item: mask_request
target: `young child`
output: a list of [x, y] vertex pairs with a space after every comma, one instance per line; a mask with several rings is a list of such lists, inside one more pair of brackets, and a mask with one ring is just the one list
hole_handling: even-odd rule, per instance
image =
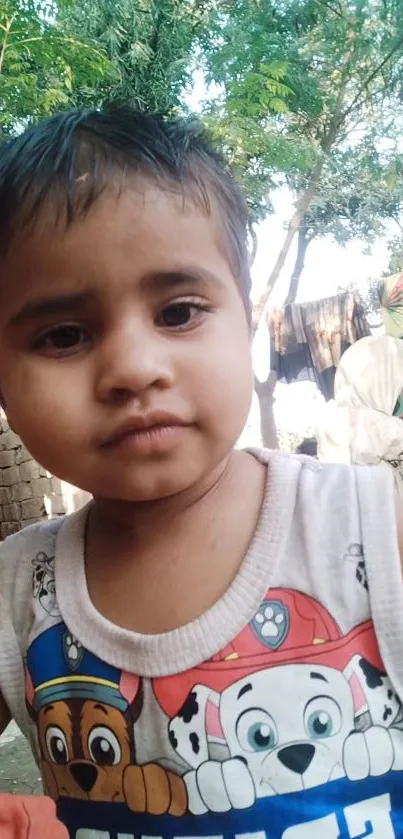
[[308, 458], [234, 449], [249, 411], [253, 380], [249, 344], [249, 283], [246, 208], [237, 186], [197, 125], [124, 111], [74, 112], [57, 116], [0, 146], [0, 391], [9, 422], [35, 458], [51, 473], [91, 493], [95, 499], [78, 514], [31, 527], [5, 541], [0, 550], [0, 679], [3, 726], [12, 715], [30, 740], [46, 786], [72, 839], [131, 839], [135, 837], [250, 837], [274, 839], [346, 839], [350, 837], [403, 837], [403, 594], [392, 481], [382, 471], [323, 465]]

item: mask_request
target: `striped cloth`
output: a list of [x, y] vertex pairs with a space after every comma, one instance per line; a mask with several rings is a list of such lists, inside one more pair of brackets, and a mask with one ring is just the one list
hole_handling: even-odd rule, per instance
[[398, 273], [387, 277], [379, 282], [379, 295], [381, 306], [381, 310], [386, 334], [396, 338], [403, 338], [403, 273]]

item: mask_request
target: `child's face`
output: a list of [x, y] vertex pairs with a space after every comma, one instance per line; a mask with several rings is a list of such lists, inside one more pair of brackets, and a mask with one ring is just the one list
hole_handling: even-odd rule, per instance
[[[100, 497], [135, 501], [161, 498], [190, 488], [224, 461], [244, 426], [251, 398], [252, 377], [247, 320], [240, 295], [226, 255], [216, 220], [180, 197], [149, 185], [125, 191], [118, 200], [113, 194], [100, 198], [85, 218], [74, 223], [66, 232], [46, 222], [32, 236], [20, 237], [0, 265], [0, 385], [9, 421], [36, 459], [52, 473]], [[141, 419], [148, 425], [162, 424], [165, 428], [139, 433]]]

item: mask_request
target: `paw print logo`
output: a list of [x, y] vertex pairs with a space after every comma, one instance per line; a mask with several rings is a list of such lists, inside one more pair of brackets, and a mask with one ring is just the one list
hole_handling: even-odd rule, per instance
[[80, 641], [67, 631], [66, 632], [63, 641], [64, 657], [71, 671], [75, 671], [79, 666], [82, 660], [84, 654], [84, 650]]
[[262, 603], [258, 611], [252, 621], [252, 628], [259, 641], [272, 650], [278, 649], [288, 635], [289, 627], [289, 612], [287, 606], [279, 600], [269, 600]]
[[352, 543], [348, 548], [347, 554], [345, 555], [345, 559], [354, 562], [356, 566], [356, 578], [360, 585], [368, 592], [368, 580], [366, 567], [362, 544], [356, 543]]

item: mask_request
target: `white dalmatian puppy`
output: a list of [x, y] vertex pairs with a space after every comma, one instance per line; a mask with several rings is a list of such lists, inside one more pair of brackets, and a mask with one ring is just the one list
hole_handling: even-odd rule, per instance
[[367, 660], [361, 656], [355, 654], [343, 673], [348, 680], [354, 696], [356, 717], [368, 713], [371, 725], [379, 725], [384, 727], [397, 726], [402, 726], [403, 718], [402, 705], [386, 673], [376, 668]]
[[[169, 740], [176, 752], [193, 770], [183, 776], [188, 790], [189, 808], [193, 814], [199, 815], [208, 811], [223, 812], [233, 809], [245, 809], [252, 805], [256, 798], [253, 781], [247, 764], [236, 757], [232, 760], [222, 731], [219, 713], [220, 695], [203, 685], [197, 685], [189, 694], [177, 717], [169, 723]], [[221, 750], [222, 759], [218, 760], [211, 759], [214, 752]]]
[[[171, 744], [192, 769], [183, 776], [188, 790], [190, 810], [196, 814], [248, 807], [258, 798], [308, 789], [345, 776], [353, 780], [386, 773], [392, 769], [403, 768], [403, 731], [387, 728], [391, 715], [362, 731], [355, 731], [356, 714], [371, 714], [364, 688], [368, 688], [368, 681], [383, 687], [384, 715], [390, 686], [384, 684], [385, 676], [357, 656], [346, 675], [334, 668], [304, 664], [278, 666], [250, 675], [224, 690], [221, 696], [203, 686], [197, 686], [191, 692], [177, 717], [170, 722], [169, 731]], [[217, 762], [211, 758], [212, 748], [219, 744], [228, 748], [228, 758]], [[392, 718], [396, 719], [399, 712], [397, 701], [392, 710]], [[354, 678], [354, 691], [349, 683]]]

